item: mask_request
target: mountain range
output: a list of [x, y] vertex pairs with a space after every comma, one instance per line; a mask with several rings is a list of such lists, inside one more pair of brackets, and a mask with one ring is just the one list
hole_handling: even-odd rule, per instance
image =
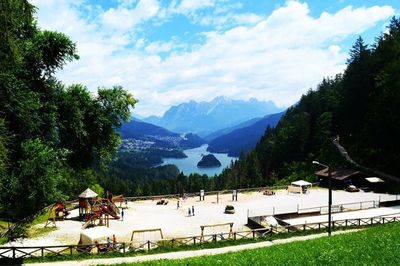
[[241, 124], [242, 126], [238, 125], [235, 129], [231, 131], [226, 134], [218, 136], [209, 142], [208, 151], [216, 153], [228, 153], [228, 156], [238, 157], [242, 151], [246, 152], [252, 149], [257, 143], [264, 134], [267, 127], [275, 127], [281, 118], [285, 113], [285, 111], [280, 113], [272, 114], [268, 115], [262, 118], [252, 119]]
[[204, 101], [200, 102], [192, 101], [173, 106], [164, 113], [162, 117], [151, 116], [143, 119], [143, 121], [160, 126], [174, 132], [183, 133], [191, 132], [197, 134], [202, 137], [204, 137], [216, 131], [237, 125], [250, 119], [258, 117], [262, 117], [266, 115], [283, 111], [283, 109], [278, 107], [271, 101], [262, 101], [252, 98], [247, 101], [241, 100], [235, 100], [220, 96], [215, 98], [209, 102]]

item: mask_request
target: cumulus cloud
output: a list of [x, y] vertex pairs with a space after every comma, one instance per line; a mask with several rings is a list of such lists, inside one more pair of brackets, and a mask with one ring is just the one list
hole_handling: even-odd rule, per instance
[[[287, 2], [284, 6], [278, 7], [270, 14], [230, 14], [243, 22], [222, 31], [215, 25], [215, 30], [201, 33], [204, 38], [203, 42], [189, 49], [176, 49], [185, 45], [176, 39], [149, 42], [146, 38], [134, 36], [135, 28], [151, 19], [164, 17], [172, 8], [184, 10], [197, 10], [214, 6], [214, 1], [183, 1], [174, 3], [168, 7], [161, 7], [157, 1], [144, 0], [137, 3], [126, 0], [117, 8], [105, 10], [96, 10], [97, 20], [82, 16], [78, 11], [76, 2], [69, 0], [42, 0], [37, 3], [39, 7], [39, 24], [46, 28], [55, 29], [69, 34], [78, 44], [81, 60], [71, 63], [59, 74], [59, 78], [67, 83], [81, 82], [88, 85], [93, 91], [99, 86], [122, 85], [133, 93], [140, 101], [137, 107], [137, 112], [143, 115], [163, 113], [170, 105], [190, 100], [209, 100], [218, 95], [223, 95], [238, 99], [247, 99], [254, 97], [263, 100], [271, 100], [284, 107], [296, 102], [303, 93], [320, 82], [323, 77], [333, 75], [343, 70], [347, 55], [341, 44], [342, 40], [360, 33], [393, 15], [394, 9], [388, 6], [356, 7], [349, 6], [334, 13], [323, 12], [319, 17], [311, 16], [308, 4], [295, 1]], [[50, 15], [55, 9], [63, 11], [55, 16]], [[116, 30], [107, 29], [104, 25], [105, 21]], [[125, 21], [129, 26], [118, 26]]]

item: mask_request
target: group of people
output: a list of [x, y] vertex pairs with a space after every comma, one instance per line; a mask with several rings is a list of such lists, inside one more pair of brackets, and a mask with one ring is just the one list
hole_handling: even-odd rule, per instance
[[112, 244], [110, 238], [111, 237], [107, 237], [107, 241], [106, 244], [100, 244], [98, 240], [95, 241], [95, 244], [98, 249], [99, 252], [108, 252], [113, 248], [114, 248], [117, 242], [115, 234], [113, 234], [112, 240]]
[[[195, 214], [194, 206], [190, 207], [192, 208], [188, 207], [188, 216], [194, 216]], [[180, 202], [178, 199], [177, 204], [177, 211], [180, 207]]]

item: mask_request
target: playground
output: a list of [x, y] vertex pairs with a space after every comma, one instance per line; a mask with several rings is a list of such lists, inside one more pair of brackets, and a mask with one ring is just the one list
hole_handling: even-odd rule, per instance
[[[296, 212], [300, 209], [327, 206], [328, 190], [320, 188], [312, 188], [306, 194], [300, 193], [290, 193], [286, 190], [261, 191], [237, 193], [237, 200], [233, 200], [234, 193], [207, 195], [201, 201], [199, 196], [181, 198], [155, 199], [132, 201], [120, 198], [114, 203], [111, 197], [100, 200], [87, 193], [88, 198], [81, 198], [76, 208], [68, 211], [68, 215], [61, 220], [53, 220], [50, 214], [47, 226], [55, 226], [56, 229], [42, 236], [29, 239], [21, 239], [5, 245], [24, 246], [63, 245], [78, 244], [81, 239], [81, 233], [91, 227], [108, 227], [118, 242], [135, 240], [136, 241], [146, 241], [148, 237], [153, 240], [167, 239], [201, 235], [202, 227], [204, 235], [226, 233], [230, 231], [244, 231], [250, 229], [246, 226], [248, 216], [269, 215], [280, 213]], [[354, 193], [343, 191], [333, 191], [333, 204], [348, 204], [356, 202], [379, 201], [385, 198], [393, 197], [393, 195], [360, 192]], [[388, 215], [392, 213], [399, 213], [400, 209], [395, 207], [388, 207], [384, 208], [376, 208], [371, 212], [374, 216], [381, 215]], [[361, 214], [367, 210], [357, 212], [341, 213], [343, 217], [349, 216], [354, 217]], [[225, 213], [226, 205], [232, 205], [235, 213]], [[304, 222], [304, 219], [290, 221], [297, 224]], [[39, 224], [38, 227], [44, 227], [46, 224]], [[85, 205], [84, 201], [93, 204]], [[122, 219], [122, 209], [124, 214]]]

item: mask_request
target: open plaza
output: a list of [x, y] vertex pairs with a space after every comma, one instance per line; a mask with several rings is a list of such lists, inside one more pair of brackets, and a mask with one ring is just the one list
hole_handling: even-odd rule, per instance
[[[306, 194], [298, 193], [289, 193], [285, 189], [277, 190], [271, 195], [266, 195], [265, 191], [246, 192], [237, 194], [237, 201], [232, 201], [232, 193], [213, 195], [205, 195], [204, 200], [200, 201], [200, 197], [174, 198], [165, 199], [165, 205], [157, 205], [158, 199], [122, 202], [115, 205], [124, 208], [124, 217], [119, 219], [109, 218], [109, 227], [115, 235], [117, 242], [126, 242], [131, 241], [133, 231], [153, 229], [161, 229], [163, 238], [168, 239], [193, 236], [199, 236], [201, 232], [201, 226], [233, 223], [233, 232], [251, 230], [247, 225], [249, 216], [270, 216], [274, 214], [293, 213], [308, 209], [326, 207], [328, 202], [328, 190], [317, 187], [309, 190]], [[400, 213], [400, 207], [395, 206], [389, 207], [377, 207], [379, 202], [396, 199], [396, 195], [381, 194], [370, 192], [359, 192], [353, 193], [340, 190], [333, 190], [333, 205], [350, 206], [346, 212], [333, 213], [333, 219], [365, 218], [396, 214]], [[80, 241], [81, 233], [89, 229], [81, 229], [86, 222], [78, 220], [79, 214], [78, 209], [73, 209], [65, 219], [56, 221], [56, 228], [42, 236], [34, 238], [21, 239], [5, 244], [9, 246], [34, 246], [57, 245], [76, 245]], [[328, 218], [326, 214], [306, 216], [285, 220], [292, 225], [317, 222], [325, 222]], [[204, 234], [226, 233], [230, 230], [229, 225], [205, 227]], [[137, 234], [135, 240], [143, 241], [145, 237], [160, 237], [147, 234]], [[232, 215], [224, 212], [226, 205], [232, 205], [235, 211]], [[37, 227], [44, 227], [46, 224], [38, 224]], [[356, 211], [351, 211], [353, 205]]]

